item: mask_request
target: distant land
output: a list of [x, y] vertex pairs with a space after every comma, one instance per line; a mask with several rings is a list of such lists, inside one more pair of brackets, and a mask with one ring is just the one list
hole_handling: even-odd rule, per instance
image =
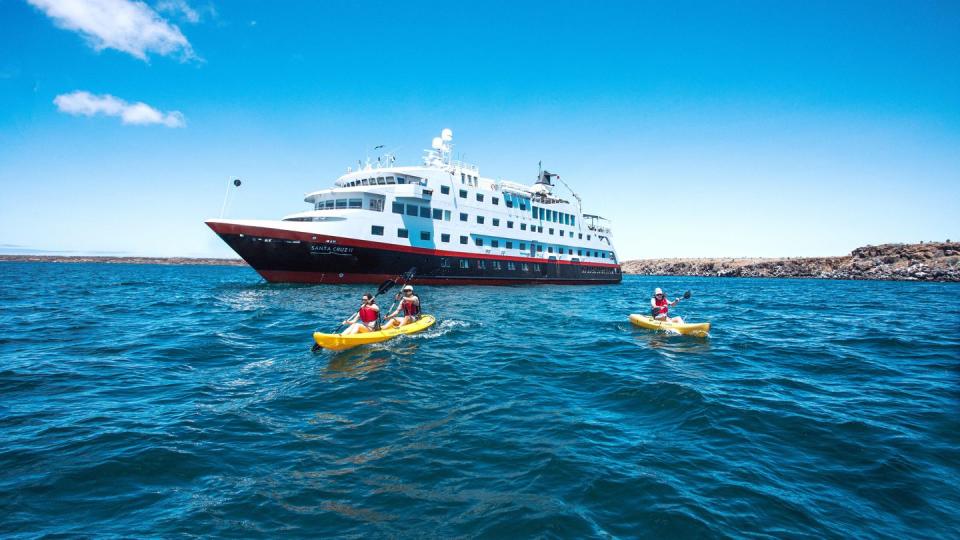
[[[621, 266], [625, 274], [669, 276], [804, 278], [960, 282], [960, 242], [933, 242], [917, 244], [888, 244], [857, 248], [847, 256], [795, 258], [680, 258], [631, 260], [623, 262]], [[152, 264], [168, 265], [247, 266], [243, 260], [219, 258], [83, 256], [38, 255], [0, 255], [0, 262], [9, 261], [63, 263]]]
[[960, 282], [960, 243], [947, 241], [915, 244], [889, 244], [861, 247], [854, 250], [847, 256], [800, 258], [684, 258], [631, 260], [623, 262], [621, 266], [625, 274], [672, 276], [806, 278], [861, 280], [935, 281]]
[[241, 259], [173, 257], [142, 257], [120, 256], [72, 256], [50, 255], [34, 255], [19, 254], [15, 255], [0, 255], [0, 262], [37, 262], [60, 263], [96, 263], [119, 264], [145, 264], [168, 265], [195, 265], [218, 266], [246, 266], [246, 262]]

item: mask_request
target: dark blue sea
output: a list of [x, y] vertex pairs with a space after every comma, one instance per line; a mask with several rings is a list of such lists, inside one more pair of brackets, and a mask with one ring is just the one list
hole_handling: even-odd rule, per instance
[[[960, 286], [952, 284], [713, 278], [627, 278], [620, 286], [420, 287], [424, 305], [440, 322], [425, 333], [343, 353], [310, 353], [312, 331], [332, 329], [371, 287], [268, 285], [248, 268], [0, 262], [0, 536], [246, 537], [725, 538], [923, 538], [960, 536]], [[689, 289], [694, 295], [674, 309], [689, 320], [714, 322], [709, 339], [659, 334], [631, 327], [626, 315], [642, 310], [656, 285], [675, 295]]]

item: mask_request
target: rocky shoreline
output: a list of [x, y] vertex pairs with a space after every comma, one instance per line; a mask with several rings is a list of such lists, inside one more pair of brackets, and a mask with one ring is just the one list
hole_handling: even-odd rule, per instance
[[960, 243], [947, 241], [916, 244], [888, 244], [856, 248], [849, 256], [802, 258], [696, 258], [646, 259], [625, 261], [621, 264], [624, 274], [727, 277], [812, 278], [854, 280], [884, 280], [960, 282]]
[[202, 258], [176, 257], [127, 257], [105, 256], [72, 256], [50, 255], [0, 255], [0, 262], [36, 262], [59, 263], [97, 263], [120, 264], [186, 265], [223, 266], [247, 266], [246, 262], [240, 259]]

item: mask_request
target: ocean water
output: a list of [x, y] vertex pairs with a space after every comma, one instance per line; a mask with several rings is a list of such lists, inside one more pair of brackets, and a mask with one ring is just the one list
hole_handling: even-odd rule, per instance
[[[0, 263], [0, 537], [55, 535], [288, 537], [396, 537], [927, 538], [960, 536], [960, 288], [956, 284], [629, 277], [620, 286], [421, 287], [424, 305], [440, 322], [423, 334], [337, 354], [310, 352], [312, 330], [332, 328], [370, 287], [269, 285], [247, 268], [28, 263]], [[625, 316], [643, 309], [656, 285], [673, 294], [694, 293], [674, 310], [691, 320], [711, 320], [715, 326], [707, 339], [653, 333], [629, 326]]]

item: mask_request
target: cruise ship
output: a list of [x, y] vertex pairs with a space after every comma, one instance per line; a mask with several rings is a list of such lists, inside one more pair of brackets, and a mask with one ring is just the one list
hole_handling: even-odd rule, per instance
[[533, 185], [483, 177], [476, 166], [452, 159], [452, 131], [445, 128], [425, 153], [422, 166], [394, 166], [395, 158], [387, 155], [338, 177], [332, 188], [307, 193], [304, 200], [310, 209], [275, 220], [211, 219], [205, 223], [267, 281], [329, 284], [382, 282], [415, 268], [417, 284], [596, 284], [621, 282], [621, 271], [606, 219], [582, 212], [580, 198], [567, 186], [574, 203], [556, 194], [559, 176], [541, 169]]

